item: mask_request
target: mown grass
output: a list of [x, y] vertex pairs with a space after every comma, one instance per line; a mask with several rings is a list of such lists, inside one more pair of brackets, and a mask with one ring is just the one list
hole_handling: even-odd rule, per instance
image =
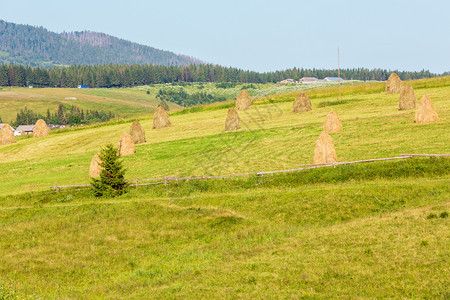
[[[227, 110], [223, 108], [179, 115], [171, 115], [172, 127], [153, 131], [151, 117], [138, 118], [147, 133], [147, 142], [136, 146], [136, 155], [125, 157], [124, 164], [128, 169], [127, 176], [129, 180], [164, 176], [221, 175], [294, 168], [299, 165], [312, 163], [314, 144], [322, 129], [322, 123], [330, 107], [318, 107], [324, 102], [336, 100], [332, 97], [312, 99], [313, 111], [296, 115], [292, 110], [292, 103], [283, 101], [256, 105], [251, 109], [240, 113], [241, 129], [235, 132], [224, 133], [223, 128]], [[416, 89], [416, 95], [419, 99], [423, 94], [428, 94], [442, 121], [421, 125], [413, 123], [414, 111], [398, 111], [398, 95], [386, 95], [382, 92], [365, 95], [343, 95], [343, 104], [333, 106], [343, 123], [344, 131], [332, 134], [339, 161], [344, 161], [395, 156], [405, 153], [448, 153], [450, 109], [450, 89], [446, 86]], [[126, 119], [88, 127], [56, 131], [48, 137], [37, 139], [30, 138], [20, 139], [14, 144], [0, 147], [0, 169], [4, 171], [0, 179], [0, 194], [16, 194], [23, 191], [44, 190], [55, 184], [89, 183], [88, 171], [90, 160], [99, 149], [108, 143], [116, 144], [124, 131], [128, 131], [132, 120]]]
[[69, 191], [28, 199], [22, 196], [1, 201], [0, 280], [20, 298], [32, 295], [47, 299], [62, 298], [147, 298], [241, 298], [353, 297], [370, 298], [376, 297], [399, 298], [445, 297], [448, 292], [448, 260], [449, 254], [448, 217], [426, 218], [431, 214], [440, 215], [449, 211], [449, 159], [414, 159], [396, 162], [382, 162], [337, 167], [326, 170], [319, 169], [293, 174], [235, 179], [173, 183], [167, 186], [141, 187], [115, 199], [95, 199], [84, 191]]
[[[34, 89], [12, 87], [12, 88], [3, 89], [0, 93], [0, 115], [5, 123], [14, 121], [17, 113], [22, 109], [26, 107], [37, 113], [44, 115], [49, 108], [52, 113], [56, 112], [58, 104], [75, 105], [85, 110], [102, 110], [107, 112], [111, 112], [123, 118], [137, 117], [150, 114], [154, 111], [160, 102], [154, 95], [150, 95], [131, 89], [80, 89], [58, 88], [32, 88]], [[177, 109], [181, 106], [171, 103], [169, 105], [171, 109]], [[75, 97], [77, 100], [64, 99], [67, 97]]]
[[[448, 297], [448, 280], [450, 240], [448, 234], [450, 203], [450, 159], [418, 158], [310, 170], [296, 173], [214, 180], [175, 182], [166, 185], [131, 188], [127, 194], [113, 199], [97, 199], [86, 190], [68, 190], [52, 194], [48, 187], [55, 184], [89, 183], [88, 170], [90, 159], [106, 143], [117, 143], [122, 132], [128, 131], [131, 120], [116, 120], [111, 123], [87, 128], [62, 131], [41, 139], [21, 138], [14, 144], [0, 147], [0, 266], [0, 297], [57, 299], [66, 298], [322, 298], [443, 298]], [[171, 115], [172, 127], [151, 131], [151, 117], [139, 119], [147, 132], [147, 142], [136, 146], [136, 155], [123, 157], [128, 179], [169, 176], [230, 174], [291, 168], [312, 162], [314, 143], [321, 131], [322, 122], [336, 98], [336, 88], [311, 94], [313, 111], [302, 114], [291, 113], [294, 93], [258, 99], [252, 109], [240, 113], [242, 130], [224, 134], [223, 128], [227, 107], [205, 107], [196, 112]], [[442, 121], [418, 126], [413, 123], [414, 111], [398, 112], [398, 95], [385, 95], [381, 86], [352, 87], [343, 96], [342, 104], [332, 106], [343, 122], [344, 130], [332, 135], [340, 161], [397, 156], [403, 152], [426, 153], [448, 153], [450, 93], [446, 80], [416, 88], [416, 97], [428, 93]]]

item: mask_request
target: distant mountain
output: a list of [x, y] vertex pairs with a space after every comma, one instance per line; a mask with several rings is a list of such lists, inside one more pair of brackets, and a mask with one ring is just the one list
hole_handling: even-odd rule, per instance
[[64, 33], [59, 34], [40, 27], [17, 24], [0, 20], [0, 63], [18, 64], [43, 67], [50, 67], [66, 65], [125, 64], [148, 64], [170, 66], [182, 66], [192, 64], [202, 64], [199, 60], [183, 55], [177, 55], [172, 52], [138, 44], [102, 33], [88, 31]]

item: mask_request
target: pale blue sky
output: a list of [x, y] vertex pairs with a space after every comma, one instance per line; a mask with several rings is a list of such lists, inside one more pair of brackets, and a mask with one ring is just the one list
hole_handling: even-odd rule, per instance
[[337, 0], [305, 1], [255, 1], [251, 0], [205, 1], [200, 0], [182, 1], [139, 1], [135, 0], [121, 1], [86, 1], [23, 0], [17, 1], [0, 0], [0, 19], [21, 24], [40, 25], [55, 32], [88, 30], [102, 32], [135, 42], [196, 57], [207, 62], [257, 71], [271, 71], [294, 67], [314, 68], [337, 68], [337, 47], [340, 46], [341, 68], [359, 67], [410, 70], [428, 69], [438, 73], [450, 70], [450, 0], [426, 0], [354, 1]]

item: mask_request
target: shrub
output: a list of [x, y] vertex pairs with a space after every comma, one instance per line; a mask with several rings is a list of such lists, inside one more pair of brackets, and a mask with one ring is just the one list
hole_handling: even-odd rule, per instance
[[437, 218], [437, 215], [434, 213], [430, 213], [427, 217], [427, 219], [430, 219]]
[[99, 179], [92, 178], [91, 186], [94, 194], [97, 197], [105, 196], [108, 197], [114, 197], [122, 194], [126, 191], [127, 185], [124, 177], [125, 171], [122, 165], [122, 161], [118, 155], [118, 149], [111, 144], [110, 144], [101, 150], [99, 157], [101, 161], [100, 165], [102, 168]]

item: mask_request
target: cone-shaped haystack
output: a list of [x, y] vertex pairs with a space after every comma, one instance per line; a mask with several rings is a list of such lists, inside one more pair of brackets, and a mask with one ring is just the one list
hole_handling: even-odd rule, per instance
[[140, 125], [139, 121], [134, 121], [131, 126], [130, 129], [130, 135], [132, 136], [134, 144], [145, 143], [146, 141], [145, 136], [145, 132], [141, 125]]
[[95, 178], [99, 177], [102, 170], [102, 168], [100, 165], [101, 161], [99, 157], [99, 153], [97, 153], [92, 159], [90, 165], [89, 173], [90, 177]]
[[228, 111], [228, 113], [225, 124], [225, 131], [230, 131], [240, 129], [240, 119], [237, 110], [234, 108], [230, 108]]
[[15, 140], [14, 133], [12, 129], [9, 124], [4, 124], [0, 130], [0, 145], [5, 145], [15, 143]]
[[33, 133], [33, 137], [41, 137], [48, 136], [49, 134], [49, 129], [45, 121], [41, 119], [40, 119], [36, 122], [35, 127]]
[[417, 100], [413, 90], [412, 86], [411, 86], [407, 84], [403, 84], [402, 87], [400, 94], [399, 101], [399, 110], [404, 110], [415, 109]]
[[386, 90], [385, 88], [386, 94], [397, 94], [401, 92], [402, 82], [398, 75], [396, 73], [392, 73], [386, 83]]
[[133, 155], [135, 152], [135, 145], [133, 141], [133, 139], [129, 133], [126, 132], [121, 135], [120, 140], [118, 146], [119, 152], [119, 156], [124, 156]]
[[168, 113], [166, 111], [162, 106], [158, 106], [153, 116], [153, 129], [157, 129], [171, 126], [171, 122], [170, 122]]
[[435, 122], [440, 120], [437, 113], [436, 112], [433, 107], [433, 105], [431, 101], [427, 95], [424, 95], [421, 99], [415, 114], [415, 123], [420, 123], [418, 124]]
[[251, 102], [252, 102], [250, 94], [245, 90], [242, 90], [238, 96], [236, 100], [236, 109], [239, 110], [245, 110], [250, 108], [251, 106]]
[[330, 135], [329, 135], [324, 131], [323, 131], [316, 142], [315, 146], [314, 155], [314, 164], [323, 164], [337, 162], [337, 157], [334, 145], [333, 140]]
[[331, 111], [327, 116], [324, 122], [324, 124], [323, 128], [326, 133], [335, 132], [341, 131], [343, 128], [341, 121], [340, 121], [338, 116], [335, 112]]
[[302, 92], [300, 92], [296, 98], [293, 104], [293, 112], [299, 113], [300, 112], [304, 112], [312, 110], [312, 105], [310, 100], [306, 93]]

